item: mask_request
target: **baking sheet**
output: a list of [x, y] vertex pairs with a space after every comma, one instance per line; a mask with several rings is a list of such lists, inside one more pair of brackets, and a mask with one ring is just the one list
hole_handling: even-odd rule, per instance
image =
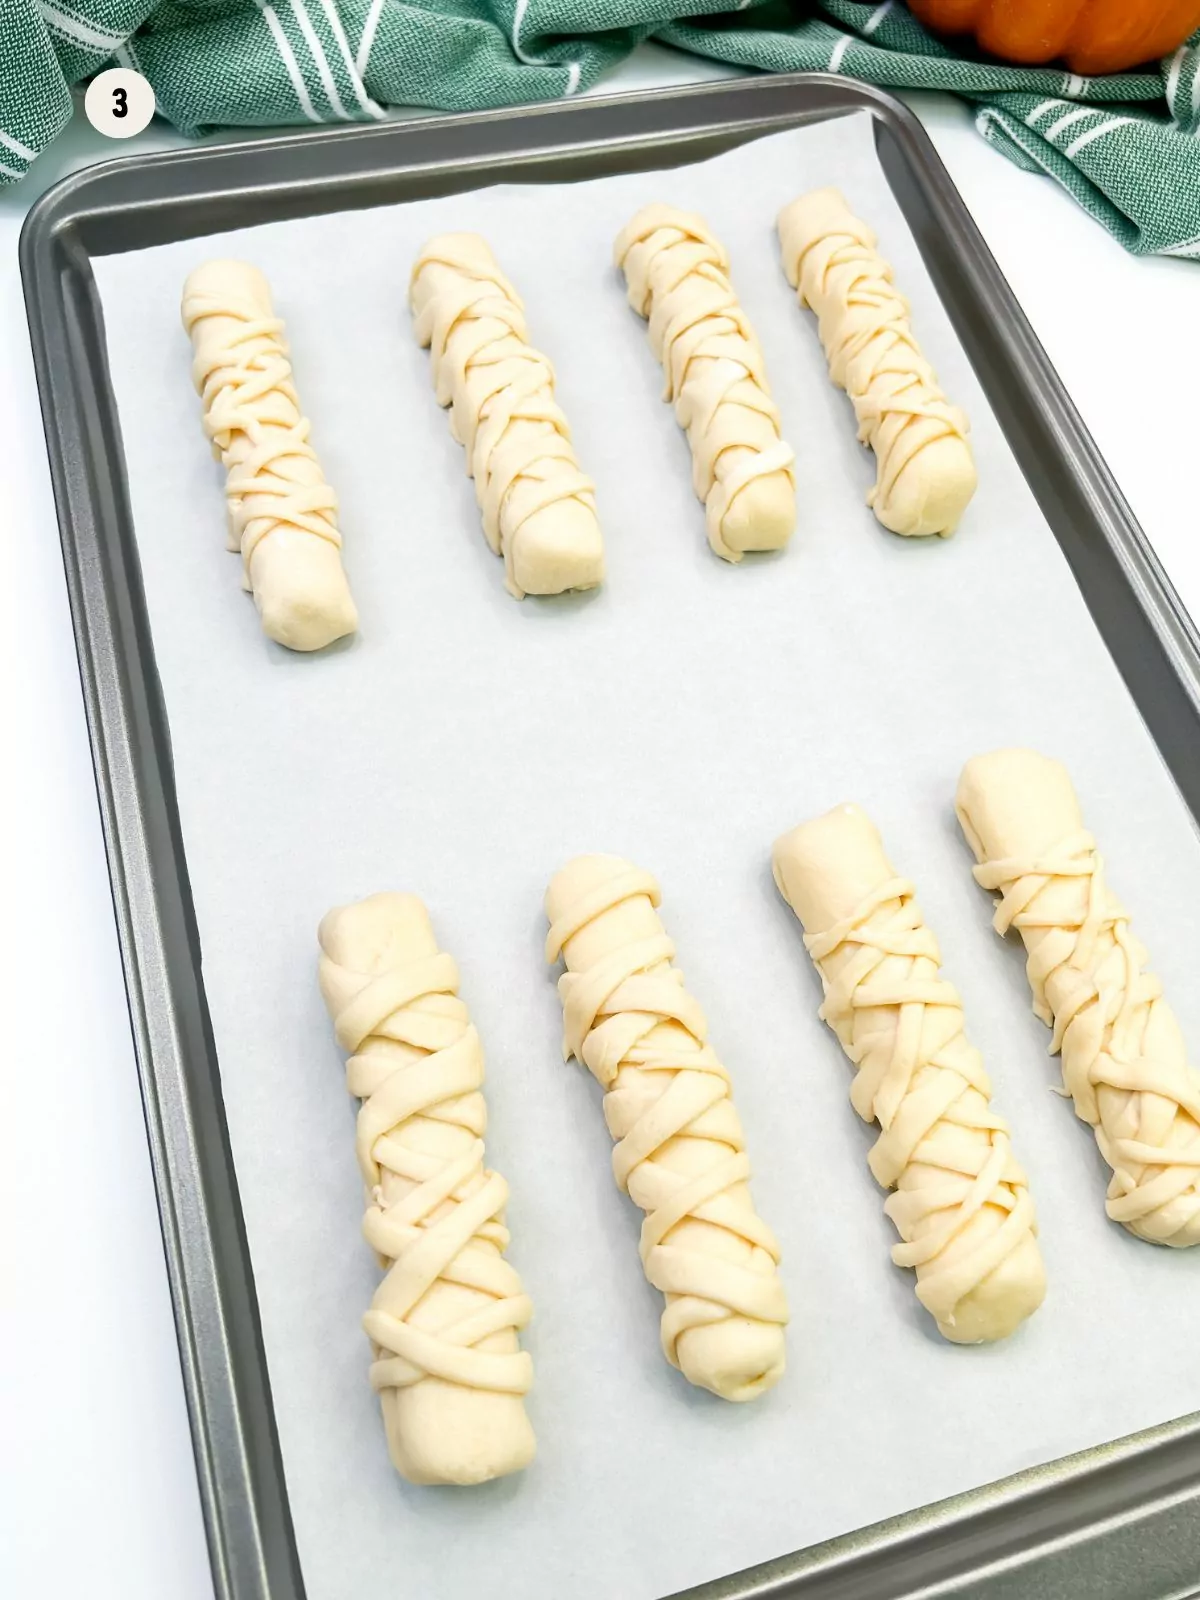
[[[1004, 743], [1027, 742], [1065, 759], [1135, 922], [1191, 1038], [1200, 1034], [1200, 990], [1189, 981], [1200, 859], [1192, 824], [1126, 694], [962, 353], [878, 165], [866, 116], [774, 136], [694, 167], [564, 186], [504, 189], [255, 229], [95, 261], [155, 645], [170, 720], [182, 823], [293, 1516], [309, 1600], [561, 1596], [647, 1600], [1200, 1407], [1194, 1340], [1200, 1260], [1142, 1245], [1104, 1221], [1104, 1171], [1090, 1134], [1052, 1094], [1046, 1030], [1031, 1016], [1020, 953], [998, 942], [952, 817], [953, 785], [968, 755]], [[536, 1463], [525, 1475], [469, 1492], [410, 1488], [390, 1472], [359, 1323], [378, 1276], [357, 1228], [362, 1204], [341, 1060], [315, 986], [315, 925], [328, 906], [388, 886], [423, 894], [489, 1054], [490, 1158], [511, 1180], [512, 1257], [534, 1299]], [[783, 829], [845, 798], [867, 806], [902, 873], [915, 878], [1038, 1200], [1050, 1290], [1040, 1314], [1004, 1346], [962, 1350], [942, 1343], [886, 1252], [894, 1237], [864, 1160], [873, 1137], [848, 1106], [849, 1067], [815, 1014], [820, 988], [769, 875], [769, 843]], [[544, 883], [571, 853], [619, 851], [660, 875], [667, 927], [735, 1082], [761, 1211], [780, 1236], [792, 1313], [789, 1374], [764, 1400], [736, 1408], [690, 1388], [658, 1352], [659, 1297], [643, 1281], [635, 1245], [640, 1215], [614, 1188], [597, 1084], [559, 1059], [560, 1007], [542, 956]], [[482, 538], [472, 488], [412, 336], [404, 295], [411, 261], [426, 236], [453, 227], [483, 231], [526, 300], [533, 339], [551, 355], [583, 468], [596, 478], [610, 573], [597, 595], [514, 603]], [[361, 635], [317, 659], [294, 656], [265, 641], [224, 542], [221, 474], [204, 447], [177, 301], [189, 268], [213, 254], [246, 255], [270, 276], [321, 458], [338, 493]], [[729, 568], [708, 551], [685, 440], [660, 397], [661, 375], [609, 259], [613, 236], [638, 206], [657, 198], [701, 210], [731, 250], [735, 284], [766, 349], [773, 390], [798, 457], [799, 530], [789, 551]], [[799, 191], [834, 180], [878, 229], [948, 393], [971, 413], [982, 487], [954, 541], [904, 542], [881, 531], [861, 502], [874, 470], [779, 268], [772, 218]]]

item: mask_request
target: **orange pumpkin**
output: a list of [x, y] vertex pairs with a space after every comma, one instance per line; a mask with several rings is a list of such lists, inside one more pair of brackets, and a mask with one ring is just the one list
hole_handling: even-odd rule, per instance
[[1089, 75], [1123, 70], [1168, 55], [1200, 25], [1200, 0], [908, 0], [913, 13], [933, 30], [947, 35], [971, 33], [982, 48], [998, 56], [1019, 63], [1041, 63], [1062, 59], [1072, 72]]

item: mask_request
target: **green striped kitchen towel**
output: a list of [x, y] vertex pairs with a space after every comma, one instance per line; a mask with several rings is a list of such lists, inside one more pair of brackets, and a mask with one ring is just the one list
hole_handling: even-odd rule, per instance
[[1083, 78], [1060, 69], [1007, 66], [977, 55], [956, 54], [930, 35], [897, 0], [863, 4], [848, 0], [823, 0], [818, 18], [809, 9], [775, 2], [737, 18], [679, 19], [656, 31], [661, 40], [721, 60], [770, 71], [833, 70], [890, 87], [942, 89], [963, 96], [978, 107], [975, 120], [979, 132], [1018, 165], [1050, 175], [1131, 252], [1172, 254], [1200, 259], [1200, 31], [1155, 70]]
[[1018, 165], [1048, 174], [1131, 251], [1200, 257], [1200, 33], [1155, 69], [1088, 79], [1053, 68], [1010, 67], [940, 44], [895, 0], [823, 0], [808, 5], [789, 0], [0, 0], [0, 183], [16, 182], [72, 115], [71, 87], [112, 63], [134, 68], [151, 80], [160, 112], [182, 130], [368, 120], [399, 104], [466, 110], [570, 96], [589, 86], [647, 37], [720, 61], [766, 71], [835, 71], [887, 86], [947, 89], [972, 101], [981, 134]]

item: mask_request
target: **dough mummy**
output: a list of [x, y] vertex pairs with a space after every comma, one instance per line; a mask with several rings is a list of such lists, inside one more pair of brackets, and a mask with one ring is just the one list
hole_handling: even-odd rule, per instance
[[575, 1055], [604, 1086], [604, 1116], [614, 1141], [613, 1167], [616, 1180], [646, 1214], [641, 1233], [641, 1256], [647, 1279], [667, 1297], [660, 1330], [664, 1354], [690, 1381], [728, 1400], [750, 1400], [772, 1386], [784, 1371], [786, 1303], [778, 1272], [779, 1250], [773, 1235], [755, 1212], [748, 1184], [750, 1170], [742, 1127], [730, 1096], [729, 1076], [708, 1043], [706, 1020], [672, 961], [674, 949], [657, 914], [659, 889], [652, 876], [613, 856], [578, 857], [554, 877], [546, 895], [548, 961], [564, 958], [567, 970], [558, 980], [565, 1022], [564, 1056]]
[[368, 1200], [363, 1232], [386, 1271], [363, 1322], [374, 1349], [370, 1381], [380, 1396], [391, 1461], [413, 1483], [474, 1484], [520, 1470], [533, 1458], [535, 1442], [522, 1399], [533, 1381], [530, 1356], [519, 1348], [518, 1334], [532, 1314], [518, 1274], [503, 1258], [510, 1237], [503, 1218], [508, 1191], [504, 1178], [484, 1166], [483, 1053], [465, 1004], [457, 997], [458, 973], [452, 957], [439, 951], [425, 908], [416, 896], [384, 892], [329, 913], [320, 924], [320, 986], [341, 1047], [348, 1052], [347, 1087], [360, 1101], [355, 1145]]
[[604, 577], [604, 554], [592, 482], [578, 467], [567, 421], [555, 398], [553, 369], [547, 358], [529, 344], [523, 304], [482, 238], [466, 233], [439, 235], [424, 246], [414, 265], [409, 292], [420, 346], [429, 348], [438, 404], [449, 408], [452, 436], [464, 446], [490, 548], [505, 559], [506, 587], [516, 597], [594, 588]]
[[711, 548], [724, 559], [737, 563], [747, 551], [777, 550], [787, 543], [795, 527], [794, 453], [781, 438], [779, 413], [768, 392], [763, 353], [731, 284], [725, 250], [698, 217], [658, 203], [640, 211], [618, 237], [613, 255], [625, 274], [630, 305], [649, 322], [649, 339], [666, 375], [665, 399], [673, 402], [678, 422], [686, 430], [693, 457], [693, 482], [698, 497], [705, 502], [707, 532]]
[[963, 770], [956, 797], [957, 816], [978, 864], [974, 876], [983, 887], [1000, 892], [993, 925], [1000, 934], [1017, 929], [1024, 943], [1035, 1014], [1053, 1028], [1051, 1051], [1061, 1053], [1063, 1084], [1080, 1118], [1092, 1127], [1101, 1152], [1112, 1171], [1107, 1200], [1107, 1215], [1147, 1241], [1181, 1247], [1200, 1243], [1200, 1075], [1189, 1066], [1183, 1036], [1158, 979], [1145, 970], [1146, 953], [1132, 934], [1127, 914], [1107, 884], [1103, 861], [1084, 825], [1075, 792], [1065, 767], [1030, 750], [1010, 749], [972, 758]]
[[228, 548], [242, 554], [244, 587], [251, 591], [267, 636], [295, 651], [314, 651], [356, 630], [357, 616], [342, 563], [336, 495], [327, 483], [309, 439], [310, 425], [300, 412], [282, 322], [274, 316], [268, 282], [252, 264], [214, 259], [193, 271], [183, 287], [182, 318], [194, 349], [193, 381], [204, 402], [204, 430], [227, 473]]
[[851, 397], [859, 425], [858, 438], [872, 447], [877, 459], [877, 480], [866, 501], [884, 527], [900, 535], [951, 535], [978, 485], [965, 415], [946, 400], [912, 330], [907, 300], [894, 287], [892, 268], [876, 251], [876, 236], [869, 226], [852, 214], [838, 189], [826, 188], [805, 195], [784, 208], [777, 219], [784, 269], [801, 302], [815, 310], [832, 380]]
[[1012, 1155], [1007, 1124], [991, 1106], [991, 1087], [979, 1053], [966, 1038], [961, 1004], [955, 988], [941, 977], [938, 943], [924, 921], [911, 883], [897, 877], [869, 818], [855, 806], [842, 806], [779, 838], [772, 851], [775, 882], [805, 928], [804, 942], [820, 974], [825, 996], [819, 1015], [834, 1030], [856, 1070], [851, 1097], [856, 1112], [882, 1129], [868, 1161], [875, 1178], [894, 1192], [884, 1207], [904, 1241], [891, 1251], [895, 1264], [916, 1269], [917, 1296], [947, 1339], [960, 1344], [1004, 1339], [1038, 1308], [1044, 1297], [1045, 1277], [1027, 1179]]

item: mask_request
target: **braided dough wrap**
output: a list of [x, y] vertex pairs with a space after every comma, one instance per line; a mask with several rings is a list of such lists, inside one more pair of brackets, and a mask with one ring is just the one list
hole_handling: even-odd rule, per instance
[[1131, 933], [1128, 915], [1106, 883], [1104, 864], [1084, 824], [1069, 774], [1061, 764], [1028, 750], [1010, 748], [971, 759], [963, 770], [956, 797], [957, 816], [977, 862], [976, 881], [1001, 895], [993, 923], [999, 933], [1017, 929], [1024, 943], [1035, 1014], [1053, 1028], [1051, 1052], [1061, 1052], [1063, 1085], [1081, 1119], [1090, 1125], [1112, 1174], [1107, 1193], [1107, 1215], [1145, 1241], [1181, 1247], [1200, 1243], [1200, 1075], [1189, 1066], [1183, 1036], [1157, 979], [1145, 970], [1146, 952]]
[[312, 652], [357, 629], [357, 616], [342, 563], [336, 494], [327, 484], [309, 439], [310, 425], [300, 412], [282, 322], [274, 316], [268, 282], [252, 264], [230, 260], [213, 260], [192, 271], [183, 289], [182, 318], [194, 349], [193, 379], [204, 405], [204, 427], [215, 457], [225, 465], [229, 548], [242, 554], [244, 588], [251, 591], [267, 636], [292, 650]]
[[962, 411], [946, 402], [932, 367], [922, 354], [910, 325], [908, 301], [894, 287], [892, 269], [876, 251], [876, 236], [869, 226], [852, 214], [838, 189], [824, 188], [797, 199], [782, 210], [777, 221], [786, 278], [818, 316], [820, 335], [834, 383], [846, 390], [854, 405], [860, 441], [870, 444], [877, 458], [877, 481], [866, 500], [883, 526], [900, 535], [951, 535], [977, 487], [976, 469], [967, 436], [969, 425]]
[[678, 422], [686, 430], [693, 457], [693, 480], [696, 493], [706, 504], [706, 527], [711, 548], [722, 558], [737, 563], [747, 551], [777, 550], [787, 544], [795, 525], [794, 453], [780, 438], [780, 415], [768, 392], [763, 353], [729, 280], [727, 254], [700, 218], [660, 203], [642, 209], [616, 239], [614, 258], [627, 280], [629, 304], [648, 322], [650, 343], [666, 374], [665, 400], [673, 401]]
[[465, 1003], [457, 998], [458, 972], [452, 957], [439, 951], [424, 905], [413, 895], [382, 893], [328, 913], [320, 925], [320, 987], [347, 1061], [348, 1088], [360, 1100], [355, 1145], [368, 1199], [363, 1231], [386, 1271], [363, 1322], [374, 1352], [370, 1381], [380, 1396], [391, 1458], [399, 1473], [414, 1483], [475, 1484], [523, 1469], [534, 1456], [535, 1442], [522, 1399], [532, 1383], [532, 1362], [517, 1340], [532, 1311], [518, 1275], [502, 1256], [510, 1237], [503, 1218], [508, 1191], [504, 1178], [484, 1166], [483, 1053]]
[[843, 806], [794, 829], [776, 842], [773, 852], [774, 881], [805, 928], [805, 944], [820, 974], [825, 996], [819, 1015], [832, 1027], [857, 1070], [850, 1097], [857, 1113], [883, 1130], [868, 1159], [872, 1173], [885, 1188], [896, 1189], [884, 1207], [904, 1241], [891, 1250], [896, 1265], [916, 1268], [918, 1300], [933, 1316], [942, 1335], [955, 1343], [994, 1341], [1008, 1336], [1042, 1304], [1046, 1286], [1034, 1211], [1024, 1173], [1012, 1155], [1007, 1124], [991, 1107], [991, 1086], [978, 1051], [967, 1041], [959, 994], [940, 974], [939, 944], [923, 919], [912, 884], [896, 876], [872, 821], [856, 806]]
[[674, 948], [656, 912], [660, 893], [654, 878], [618, 857], [585, 855], [556, 874], [546, 895], [548, 961], [563, 958], [568, 969], [558, 980], [564, 1008], [564, 1058], [574, 1054], [604, 1086], [604, 1116], [614, 1141], [613, 1168], [616, 1181], [645, 1212], [640, 1247], [646, 1278], [667, 1297], [660, 1332], [665, 1356], [692, 1382], [730, 1401], [750, 1400], [770, 1388], [784, 1372], [787, 1306], [777, 1270], [780, 1248], [752, 1205], [743, 1130], [730, 1096], [729, 1076], [708, 1043], [706, 1019], [673, 963]]
[[555, 398], [553, 366], [528, 340], [523, 303], [499, 267], [484, 239], [472, 233], [438, 235], [424, 246], [414, 264], [409, 290], [419, 345], [429, 349], [438, 404], [450, 408], [451, 435], [466, 449], [468, 473], [473, 477], [487, 543], [505, 561], [506, 587], [515, 597], [596, 588], [604, 576], [604, 548], [596, 513], [593, 482], [578, 468], [567, 420]]

